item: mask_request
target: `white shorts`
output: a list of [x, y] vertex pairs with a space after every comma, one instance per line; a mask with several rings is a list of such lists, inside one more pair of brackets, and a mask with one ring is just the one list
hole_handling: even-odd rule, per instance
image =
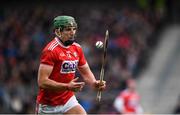
[[72, 96], [66, 103], [65, 105], [52, 106], [48, 105], [40, 104], [36, 107], [38, 107], [37, 110], [37, 114], [46, 114], [44, 113], [48, 114], [52, 113], [53, 114], [61, 113], [61, 114], [66, 112], [72, 108], [78, 105], [80, 105], [77, 100], [75, 96]]

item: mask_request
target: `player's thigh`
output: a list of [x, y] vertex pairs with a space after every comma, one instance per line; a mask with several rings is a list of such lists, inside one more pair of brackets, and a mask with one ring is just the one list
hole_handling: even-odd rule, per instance
[[81, 105], [77, 105], [75, 106], [63, 114], [79, 114], [86, 115], [86, 111], [84, 109]]

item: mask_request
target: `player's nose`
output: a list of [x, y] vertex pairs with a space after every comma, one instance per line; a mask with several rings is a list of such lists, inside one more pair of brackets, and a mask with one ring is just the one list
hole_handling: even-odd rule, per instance
[[75, 30], [71, 29], [70, 32], [71, 35], [74, 35], [75, 34]]

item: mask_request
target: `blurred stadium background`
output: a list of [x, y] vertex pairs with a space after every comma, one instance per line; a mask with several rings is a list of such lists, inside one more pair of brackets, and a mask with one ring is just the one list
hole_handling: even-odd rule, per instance
[[76, 18], [78, 25], [78, 29], [77, 40], [82, 46], [90, 66], [95, 76], [99, 77], [101, 62], [101, 57], [100, 55], [102, 51], [95, 48], [94, 43], [98, 40], [103, 40], [106, 28], [110, 30], [110, 40], [108, 48], [108, 57], [105, 75], [105, 79], [107, 82], [107, 90], [103, 94], [101, 103], [95, 101], [96, 93], [87, 87], [84, 88], [82, 92], [76, 93], [77, 97], [88, 113], [100, 114], [101, 113], [108, 114], [117, 113], [113, 106], [113, 102], [118, 93], [126, 87], [125, 81], [129, 78], [135, 78], [138, 84], [137, 90], [139, 91], [141, 98], [141, 103], [145, 112], [149, 114], [166, 113], [178, 113], [180, 106], [180, 76], [180, 66], [180, 29], [179, 25], [180, 15], [180, 1], [176, 0], [114, 0], [96, 0], [92, 1], [78, 0], [74, 1], [56, 0], [47, 1], [49, 0], [9, 0], [0, 2], [0, 87], [0, 113], [34, 113], [36, 96], [38, 91], [37, 84], [37, 73], [40, 53], [44, 45], [53, 38], [51, 23], [54, 17], [58, 15], [70, 15]]

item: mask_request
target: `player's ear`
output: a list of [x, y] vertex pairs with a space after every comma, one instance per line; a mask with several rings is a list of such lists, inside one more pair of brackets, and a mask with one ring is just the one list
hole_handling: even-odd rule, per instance
[[55, 29], [55, 34], [59, 36], [61, 36], [61, 33], [60, 28], [56, 28], [58, 29]]

